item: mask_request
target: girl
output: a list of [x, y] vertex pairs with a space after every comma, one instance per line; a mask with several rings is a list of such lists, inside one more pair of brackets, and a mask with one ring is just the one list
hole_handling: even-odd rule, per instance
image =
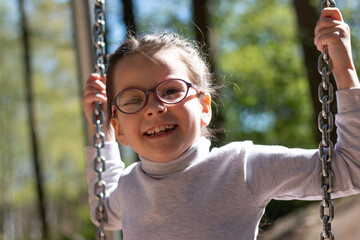
[[[94, 74], [89, 77], [84, 93], [83, 108], [90, 125], [95, 101], [101, 101], [108, 104], [107, 109], [112, 128], [104, 127], [108, 141], [103, 152], [106, 158], [107, 169], [102, 176], [107, 183], [105, 203], [108, 215], [107, 230], [123, 229], [125, 239], [131, 240], [148, 239], [165, 240], [188, 239], [256, 239], [260, 219], [268, 202], [272, 199], [288, 200], [293, 199], [315, 200], [322, 198], [319, 183], [320, 163], [317, 150], [291, 149], [278, 146], [259, 146], [249, 142], [234, 142], [220, 148], [209, 150], [210, 142], [206, 137], [206, 128], [211, 118], [211, 87], [209, 70], [195, 48], [190, 43], [175, 35], [163, 34], [146, 36], [139, 39], [131, 38], [125, 41], [110, 58], [106, 79]], [[336, 119], [338, 130], [338, 138], [333, 155], [332, 167], [336, 180], [332, 196], [337, 197], [360, 193], [360, 97], [360, 85], [351, 56], [350, 32], [338, 9], [325, 8], [315, 29], [315, 44], [321, 52], [326, 44], [333, 63], [333, 73], [337, 82], [338, 113]], [[93, 161], [96, 151], [89, 146], [86, 150], [88, 162], [89, 201], [93, 213], [97, 205], [93, 188], [97, 178], [93, 171]], [[141, 161], [124, 169], [114, 137], [123, 145], [130, 145], [139, 155]]]

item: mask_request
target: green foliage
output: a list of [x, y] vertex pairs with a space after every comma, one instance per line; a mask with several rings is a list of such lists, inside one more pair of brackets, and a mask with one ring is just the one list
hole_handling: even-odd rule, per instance
[[[317, 131], [305, 68], [302, 57], [302, 50], [297, 37], [297, 25], [294, 12], [289, 2], [279, 1], [262, 1], [237, 1], [231, 4], [220, 1], [212, 8], [220, 10], [214, 13], [214, 31], [218, 37], [219, 67], [223, 75], [228, 88], [221, 91], [225, 112], [225, 125], [228, 130], [228, 141], [251, 140], [256, 144], [281, 145], [291, 147], [316, 148], [315, 137], [315, 131]], [[280, 202], [272, 201], [267, 207], [265, 216], [262, 222], [265, 224], [307, 203], [296, 201]]]
[[[75, 51], [73, 44], [73, 28], [69, 1], [25, 1], [26, 10], [30, 32], [30, 40], [33, 75], [33, 85], [35, 102], [36, 125], [39, 142], [40, 158], [42, 165], [45, 187], [46, 207], [48, 212], [49, 224], [52, 232], [51, 239], [75, 239], [71, 237], [63, 238], [68, 235], [90, 232], [86, 234], [90, 240], [95, 233], [89, 218], [87, 199], [87, 188], [85, 172], [86, 165], [84, 157], [84, 136], [81, 118], [81, 105], [78, 93]], [[23, 237], [30, 236], [30, 232], [38, 231], [39, 227], [28, 228], [26, 224], [34, 225], [37, 221], [37, 200], [30, 147], [29, 131], [27, 117], [24, 81], [23, 47], [19, 25], [19, 14], [15, 0], [0, 4], [0, 47], [3, 56], [0, 61], [1, 65], [0, 100], [1, 112], [0, 125], [1, 129], [0, 144], [6, 148], [0, 147], [0, 153], [3, 157], [0, 169], [2, 182], [0, 191], [6, 195], [1, 194], [0, 205], [8, 207], [0, 209], [0, 225], [5, 221], [1, 213], [14, 212], [17, 208], [22, 212], [23, 223], [16, 226], [23, 229]]]
[[1, 157], [0, 174], [2, 178], [0, 185], [2, 193], [0, 197], [0, 201], [5, 204], [11, 202], [17, 204], [23, 200], [17, 197], [20, 193], [29, 200], [32, 199], [34, 194], [28, 186], [33, 184], [31, 173], [25, 169], [31, 169], [31, 160], [28, 155], [29, 148], [27, 143], [28, 135], [28, 129], [24, 122], [27, 118], [24, 100], [24, 90], [22, 78], [23, 74], [21, 52], [21, 46], [18, 41], [19, 37], [19, 33], [11, 27], [17, 24], [16, 17], [7, 15], [7, 6], [1, 2], [0, 7], [0, 45], [2, 56], [0, 60], [1, 69], [0, 74], [0, 106], [1, 110], [0, 119], [0, 130], [1, 134], [0, 139], [0, 151]]
[[338, 2], [339, 8], [341, 9], [345, 22], [349, 25], [351, 29], [352, 50], [354, 61], [358, 71], [359, 71], [360, 65], [360, 17], [357, 10], [360, 9], [360, 2], [358, 1], [346, 1], [344, 2]]
[[226, 84], [234, 87], [223, 91], [222, 95], [226, 110], [226, 126], [229, 130], [229, 141], [244, 139], [250, 139], [259, 144], [279, 144], [291, 147], [315, 147], [314, 137], [315, 125], [312, 121], [313, 113], [306, 76], [306, 70], [302, 63], [301, 49], [297, 40], [296, 23], [291, 7], [287, 4], [277, 1], [256, 1], [251, 5], [243, 1], [237, 1], [232, 8], [226, 8], [222, 1], [218, 3], [221, 15], [214, 19], [225, 18], [225, 25], [222, 21], [219, 26], [215, 25], [217, 34], [219, 38], [218, 50], [219, 54], [219, 66], [224, 76]]
[[150, 4], [145, 0], [139, 0], [137, 5], [135, 7], [135, 14], [137, 18], [136, 24], [137, 23], [139, 27], [139, 34], [142, 35], [152, 33], [160, 33], [164, 31], [172, 32], [176, 32], [188, 37], [195, 37], [194, 30], [195, 26], [191, 22], [191, 0], [154, 1]]
[[[217, 107], [227, 109], [223, 125], [227, 130], [227, 141], [252, 140], [258, 144], [277, 144], [293, 147], [316, 148], [315, 136], [316, 125], [303, 63], [302, 52], [297, 37], [297, 24], [290, 0], [212, 0], [210, 6], [212, 40], [217, 43], [214, 47], [216, 53], [218, 73], [223, 76], [225, 88], [221, 89], [222, 104]], [[37, 131], [40, 143], [40, 155], [43, 169], [52, 239], [73, 239], [78, 234], [87, 239], [93, 239], [94, 229], [89, 219], [85, 170], [86, 166], [83, 150], [85, 138], [81, 120], [81, 105], [76, 78], [77, 74], [73, 36], [73, 26], [69, 0], [53, 1], [33, 0], [25, 1], [31, 33], [31, 40], [36, 119]], [[0, 224], [4, 223], [7, 212], [19, 212], [23, 219], [23, 239], [30, 239], [30, 233], [34, 234], [37, 218], [37, 201], [33, 171], [25, 97], [23, 52], [19, 27], [19, 16], [16, 1], [1, 1], [0, 6], [0, 48], [2, 55], [0, 59], [0, 153], [2, 157], [0, 167]], [[140, 34], [167, 31], [177, 32], [194, 39], [194, 25], [191, 21], [191, 1], [167, 1], [161, 0], [151, 3], [143, 0], [137, 2], [135, 14]], [[360, 68], [360, 15], [356, 12], [360, 4], [356, 1], [346, 1], [340, 4], [345, 19], [351, 27], [353, 51], [356, 67]], [[293, 201], [286, 204], [273, 201], [268, 208], [267, 217], [272, 219], [304, 203]], [[128, 165], [133, 157], [131, 151], [123, 150], [123, 156]], [[118, 43], [119, 39], [111, 41]], [[110, 12], [115, 10], [109, 7]]]

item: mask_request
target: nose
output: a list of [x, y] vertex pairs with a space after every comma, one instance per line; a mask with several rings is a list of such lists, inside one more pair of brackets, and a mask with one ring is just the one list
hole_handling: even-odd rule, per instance
[[145, 107], [146, 113], [145, 111], [146, 116], [150, 116], [148, 117], [158, 114], [162, 114], [166, 112], [167, 110], [165, 104], [158, 99], [157, 98], [154, 93], [149, 93], [148, 100], [148, 101]]

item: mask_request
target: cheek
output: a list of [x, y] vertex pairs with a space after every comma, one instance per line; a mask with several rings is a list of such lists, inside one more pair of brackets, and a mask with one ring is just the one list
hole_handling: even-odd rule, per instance
[[192, 99], [194, 100], [189, 101], [184, 104], [184, 109], [185, 109], [183, 113], [184, 113], [184, 117], [186, 113], [187, 120], [192, 124], [195, 124], [200, 126], [201, 114], [201, 106], [198, 100], [196, 99]]
[[123, 131], [125, 135], [130, 135], [134, 134], [134, 130], [139, 129], [138, 120], [131, 115], [124, 115], [119, 117], [119, 122], [121, 126], [122, 130]]

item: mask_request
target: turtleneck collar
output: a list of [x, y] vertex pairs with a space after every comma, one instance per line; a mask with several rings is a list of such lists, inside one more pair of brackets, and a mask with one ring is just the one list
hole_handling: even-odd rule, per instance
[[144, 172], [151, 177], [159, 179], [163, 178], [175, 172], [183, 170], [198, 161], [209, 153], [210, 143], [209, 139], [202, 137], [194, 143], [191, 147], [178, 157], [168, 162], [157, 162], [151, 161], [141, 156], [139, 156], [141, 160], [141, 167]]

